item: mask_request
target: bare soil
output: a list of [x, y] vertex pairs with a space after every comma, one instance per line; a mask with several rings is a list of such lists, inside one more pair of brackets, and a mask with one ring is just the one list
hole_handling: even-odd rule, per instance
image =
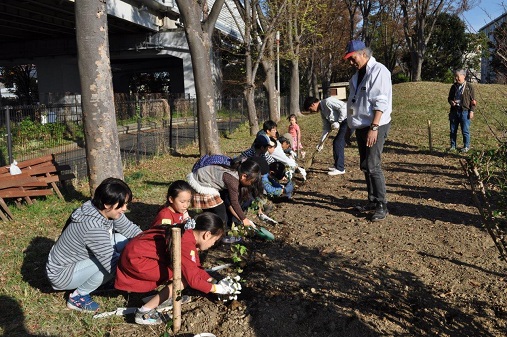
[[[207, 331], [219, 337], [230, 336], [252, 337], [257, 336], [341, 336], [356, 337], [379, 336], [507, 336], [506, 271], [491, 238], [483, 228], [456, 154], [425, 153], [405, 144], [388, 141], [383, 156], [383, 166], [387, 183], [390, 216], [382, 222], [369, 222], [368, 214], [356, 212], [353, 207], [366, 201], [364, 176], [358, 167], [358, 156], [355, 144], [346, 149], [346, 175], [330, 177], [326, 173], [332, 157], [329, 147], [319, 154], [308, 172], [308, 181], [298, 180], [293, 201], [281, 200], [270, 215], [281, 223], [277, 225], [262, 224], [276, 236], [275, 241], [264, 241], [255, 237], [244, 239], [250, 254], [243, 273], [244, 289], [237, 301], [222, 303], [213, 296], [190, 292], [194, 301], [183, 306], [182, 327], [178, 336], [190, 336]], [[114, 335], [151, 336], [163, 332], [163, 327], [149, 327], [129, 324], [115, 330]], [[229, 246], [225, 244], [209, 253], [206, 259], [208, 266], [219, 264], [228, 253]]]

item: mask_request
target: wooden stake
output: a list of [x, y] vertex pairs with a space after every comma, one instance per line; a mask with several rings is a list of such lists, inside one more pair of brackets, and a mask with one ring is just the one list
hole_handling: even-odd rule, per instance
[[181, 271], [181, 229], [173, 226], [171, 236], [172, 234], [172, 255], [173, 277], [172, 288], [173, 310], [173, 334], [176, 335], [181, 327], [181, 294], [183, 287], [182, 288]]
[[432, 139], [431, 126], [431, 122], [432, 121], [428, 120], [428, 131], [429, 147], [429, 151], [432, 152]]

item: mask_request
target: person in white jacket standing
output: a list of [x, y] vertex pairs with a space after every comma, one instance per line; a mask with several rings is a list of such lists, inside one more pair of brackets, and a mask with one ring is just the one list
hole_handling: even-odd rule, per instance
[[347, 104], [347, 122], [350, 129], [355, 130], [360, 158], [360, 169], [364, 171], [368, 194], [368, 201], [366, 205], [356, 207], [357, 210], [365, 211], [375, 210], [371, 221], [382, 221], [388, 216], [385, 178], [381, 166], [381, 157], [386, 137], [390, 128], [392, 105], [392, 90], [391, 73], [384, 65], [376, 61], [370, 48], [366, 47], [363, 41], [353, 40], [348, 43], [346, 53], [344, 57], [357, 70], [349, 82], [350, 93]]

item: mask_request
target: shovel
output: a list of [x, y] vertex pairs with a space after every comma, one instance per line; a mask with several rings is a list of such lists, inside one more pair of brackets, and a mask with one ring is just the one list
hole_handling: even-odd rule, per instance
[[[307, 169], [311, 167], [313, 164], [314, 159], [316, 155], [319, 151], [315, 150], [314, 150], [313, 154], [306, 160], [304, 168], [305, 167]], [[324, 139], [322, 140], [322, 144], [324, 144], [324, 143], [329, 136], [329, 135], [331, 132], [332, 131], [328, 132]]]
[[258, 227], [252, 222], [251, 228], [252, 227], [256, 235], [261, 238], [266, 240], [271, 241], [275, 238], [273, 234], [263, 227]]

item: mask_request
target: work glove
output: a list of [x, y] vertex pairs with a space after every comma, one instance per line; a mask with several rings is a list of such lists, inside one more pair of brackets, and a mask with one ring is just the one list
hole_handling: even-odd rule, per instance
[[306, 181], [307, 174], [305, 169], [301, 167], [298, 167], [299, 172], [302, 176], [304, 181]]
[[219, 299], [225, 302], [229, 300], [237, 300], [237, 295], [241, 293], [242, 287], [240, 283], [240, 276], [238, 275], [233, 278], [229, 276], [226, 277], [216, 284], [214, 285], [215, 293], [219, 294]]
[[230, 286], [222, 284], [220, 282], [216, 284], [215, 283], [213, 287], [214, 293], [222, 295], [226, 295], [231, 294], [235, 291]]
[[340, 123], [336, 122], [333, 122], [331, 126], [332, 128], [333, 129], [338, 130], [340, 127]]

